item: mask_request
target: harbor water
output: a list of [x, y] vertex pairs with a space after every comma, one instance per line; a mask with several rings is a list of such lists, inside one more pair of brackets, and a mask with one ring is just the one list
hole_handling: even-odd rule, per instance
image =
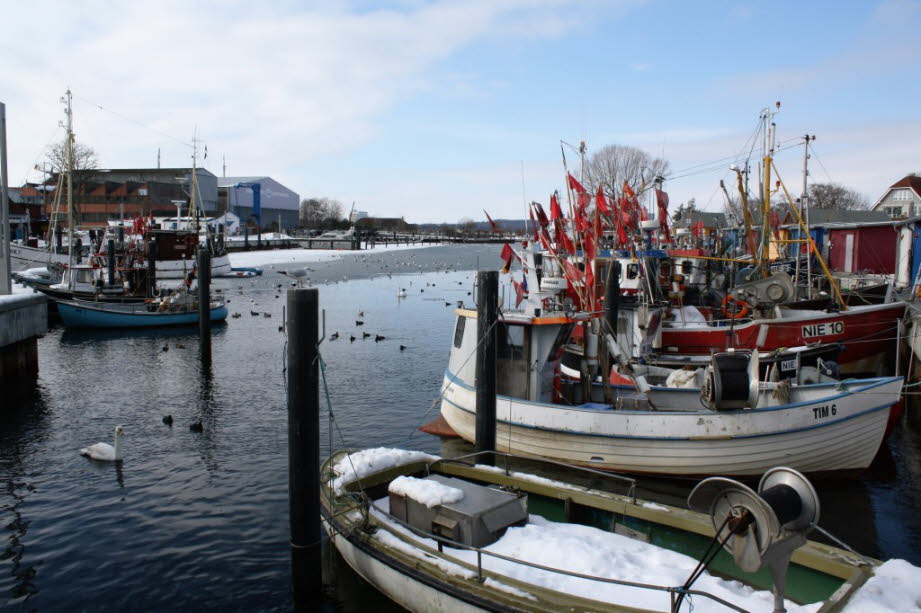
[[[66, 611], [101, 610], [287, 610], [291, 608], [288, 540], [284, 304], [290, 280], [267, 267], [264, 276], [249, 280], [216, 280], [214, 286], [230, 299], [229, 311], [241, 315], [213, 329], [212, 367], [203, 369], [198, 356], [197, 329], [105, 332], [53, 329], [39, 341], [40, 369], [39, 384], [8, 392], [0, 403], [0, 608], [7, 610]], [[333, 418], [323, 400], [321, 425], [323, 453], [338, 447], [397, 446], [450, 455], [469, 451], [471, 446], [422, 434], [417, 427], [437, 416], [437, 399], [447, 359], [457, 301], [471, 305], [476, 267], [493, 267], [498, 261], [498, 246], [455, 246], [351, 256], [311, 265], [326, 315], [326, 339], [320, 347]], [[868, 472], [858, 479], [816, 481], [822, 504], [822, 526], [863, 552], [881, 558], [899, 557], [921, 566], [921, 436], [904, 422], [894, 432]], [[395, 607], [350, 572], [331, 551], [327, 610], [388, 610]], [[79, 456], [78, 449], [98, 441], [111, 442], [116, 424], [124, 426], [122, 465], [97, 464]], [[689, 483], [660, 479], [649, 485], [654, 497], [674, 503], [688, 494]], [[190, 432], [189, 425], [200, 420], [203, 432]], [[172, 427], [163, 423], [165, 414], [173, 417]]]

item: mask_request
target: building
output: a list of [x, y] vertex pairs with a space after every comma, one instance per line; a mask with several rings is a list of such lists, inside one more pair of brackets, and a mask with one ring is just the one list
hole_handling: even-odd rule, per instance
[[[46, 219], [44, 215], [43, 206], [45, 198], [46, 185], [27, 183], [21, 187], [17, 188], [12, 187], [8, 188], [9, 210], [9, 222], [12, 229], [12, 235], [16, 238], [24, 238], [26, 234], [37, 231]], [[53, 193], [53, 189], [49, 189], [48, 193]]]
[[402, 218], [387, 218], [367, 217], [358, 220], [355, 224], [356, 231], [365, 232], [412, 232], [416, 229], [414, 225], [408, 223]]
[[705, 229], [710, 230], [717, 230], [728, 226], [725, 213], [707, 212], [694, 209], [689, 210], [683, 209], [679, 209], [672, 221], [671, 227], [675, 229], [684, 228], [689, 228], [698, 222], [702, 222]]
[[350, 215], [349, 222], [354, 225], [358, 221], [369, 217], [368, 211], [363, 211], [353, 210]]
[[912, 173], [896, 182], [875, 202], [871, 210], [884, 212], [889, 218], [896, 219], [912, 218], [921, 214], [921, 177], [916, 173]]
[[[74, 182], [74, 203], [80, 225], [88, 227], [105, 227], [109, 219], [119, 218], [123, 211], [125, 218], [172, 215], [177, 214], [177, 203], [181, 206], [183, 215], [187, 215], [190, 198], [189, 194], [192, 168], [152, 168], [148, 169], [101, 169], [78, 172]], [[217, 212], [218, 204], [216, 175], [199, 167], [196, 172], [199, 193], [196, 199], [203, 207], [206, 215]], [[57, 206], [49, 199], [44, 205], [45, 214], [50, 217], [58, 206], [58, 214], [66, 214], [66, 202], [62, 200]], [[57, 185], [57, 176], [53, 176], [47, 185]]]
[[233, 212], [244, 223], [253, 219], [253, 197], [254, 191], [250, 185], [259, 184], [261, 218], [259, 222], [262, 227], [277, 226], [280, 219], [281, 229], [291, 229], [297, 227], [299, 219], [300, 195], [267, 176], [239, 176], [237, 177], [221, 177], [217, 179], [217, 186], [221, 212]]

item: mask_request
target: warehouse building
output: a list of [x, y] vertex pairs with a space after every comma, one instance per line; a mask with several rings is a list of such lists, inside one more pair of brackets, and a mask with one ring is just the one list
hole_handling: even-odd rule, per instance
[[299, 195], [268, 176], [239, 176], [217, 178], [218, 199], [221, 212], [230, 212], [238, 216], [243, 223], [254, 222], [254, 196], [257, 185], [259, 193], [261, 218], [259, 222], [263, 228], [278, 228], [279, 220], [282, 231], [292, 230], [298, 226], [300, 201]]

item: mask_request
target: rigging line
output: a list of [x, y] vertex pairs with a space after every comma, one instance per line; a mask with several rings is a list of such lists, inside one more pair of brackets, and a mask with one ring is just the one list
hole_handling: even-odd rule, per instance
[[[33, 160], [32, 165], [25, 172], [21, 181], [21, 184], [26, 183], [28, 176], [35, 168], [38, 164], [39, 159], [44, 152], [46, 156], [52, 142], [61, 128], [60, 124], [54, 128], [50, 137], [48, 138], [46, 143]], [[43, 182], [45, 178], [43, 173]]]
[[110, 113], [123, 120], [134, 124], [160, 134], [168, 138], [188, 147], [192, 147], [191, 143], [182, 140], [170, 134], [131, 118], [114, 111], [76, 94], [72, 94], [75, 99], [80, 100], [101, 110]]
[[830, 183], [834, 183], [834, 181], [828, 172], [822, 161], [815, 150], [813, 145], [810, 142], [808, 145], [809, 149], [816, 158], [823, 170], [827, 178]]
[[[721, 169], [725, 166], [725, 162], [719, 162], [721, 163], [712, 162], [708, 168], [703, 168], [699, 170], [687, 172], [683, 171], [678, 171], [684, 174], [676, 174], [667, 176], [665, 180], [673, 180], [699, 174], [705, 174], [710, 172], [714, 172]], [[775, 148], [774, 157], [779, 153], [796, 147], [799, 145], [795, 143], [782, 147]], [[741, 160], [741, 156], [729, 158], [725, 161], [737, 161]]]

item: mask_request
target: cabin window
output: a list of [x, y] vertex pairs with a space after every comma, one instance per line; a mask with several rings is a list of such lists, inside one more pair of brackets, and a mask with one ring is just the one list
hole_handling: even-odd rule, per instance
[[466, 318], [465, 316], [458, 316], [456, 326], [454, 338], [454, 347], [459, 349], [462, 344], [464, 335]]
[[687, 276], [691, 275], [693, 269], [693, 265], [692, 261], [688, 260], [683, 260], [681, 267], [681, 273]]
[[636, 279], [638, 276], [638, 264], [632, 263], [627, 265], [626, 275], [627, 279]]
[[522, 325], [512, 325], [502, 322], [497, 327], [497, 345], [496, 349], [497, 357], [497, 394], [518, 398], [528, 398], [529, 380], [529, 331]]

